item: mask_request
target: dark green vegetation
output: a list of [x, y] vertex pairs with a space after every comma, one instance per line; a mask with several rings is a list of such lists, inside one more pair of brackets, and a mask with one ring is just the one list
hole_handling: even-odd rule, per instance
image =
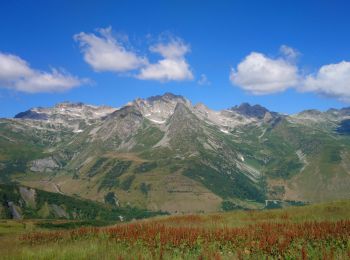
[[105, 203], [110, 205], [114, 206], [118, 205], [118, 201], [114, 192], [109, 192], [105, 195], [104, 199]]
[[85, 220], [81, 221], [55, 221], [49, 222], [51, 221], [39, 221], [36, 225], [38, 228], [58, 230], [62, 229], [63, 230], [70, 229], [74, 229], [82, 227], [99, 227], [111, 225], [115, 223], [115, 221], [97, 220]]
[[243, 209], [242, 207], [230, 201], [223, 201], [221, 206], [223, 211], [228, 211], [239, 210]]
[[[107, 163], [108, 158], [103, 157], [98, 159], [97, 159], [94, 165], [90, 168], [88, 173], [87, 175], [88, 177], [92, 177], [99, 173], [99, 171], [103, 169], [103, 168], [110, 167], [110, 163]], [[111, 171], [112, 170], [108, 171], [111, 172]], [[113, 168], [112, 171], [113, 173]]]
[[227, 175], [214, 170], [214, 169], [193, 163], [189, 168], [184, 171], [184, 175], [203, 183], [205, 186], [216, 194], [224, 198], [237, 197], [235, 198], [254, 200], [262, 202], [265, 198], [264, 194], [257, 186], [253, 185], [249, 179], [244, 175], [239, 173], [233, 176]]
[[[13, 184], [9, 185], [0, 184], [0, 201], [1, 205], [0, 212], [0, 218], [10, 218], [15, 217], [14, 209], [20, 217], [18, 218], [31, 219], [38, 219], [42, 218], [49, 219], [64, 219], [114, 221], [137, 219], [149, 217], [165, 213], [159, 212], [153, 212], [141, 209], [130, 207], [117, 207], [114, 193], [108, 193], [106, 196], [106, 201], [111, 206], [84, 199], [76, 198], [56, 193], [48, 192], [36, 189], [31, 189]], [[10, 206], [11, 202], [14, 206]]]
[[[0, 181], [9, 181], [12, 174], [24, 172], [27, 170], [27, 163], [32, 160], [42, 157], [42, 149], [43, 145], [38, 137], [32, 136], [28, 137], [25, 133], [18, 132], [14, 132], [11, 130], [12, 122], [6, 121], [0, 121]], [[15, 142], [11, 141], [15, 139]]]
[[151, 187], [151, 184], [147, 184], [143, 182], [142, 182], [140, 186], [140, 189], [143, 194], [147, 196], [149, 191], [150, 191]]

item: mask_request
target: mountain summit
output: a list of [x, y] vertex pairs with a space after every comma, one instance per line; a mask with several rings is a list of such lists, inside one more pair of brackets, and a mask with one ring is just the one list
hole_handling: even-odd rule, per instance
[[265, 114], [269, 112], [269, 110], [259, 105], [253, 105], [253, 106], [248, 103], [242, 103], [241, 105], [231, 108], [231, 110], [235, 111], [242, 115], [249, 117], [255, 117], [261, 119], [265, 116]]

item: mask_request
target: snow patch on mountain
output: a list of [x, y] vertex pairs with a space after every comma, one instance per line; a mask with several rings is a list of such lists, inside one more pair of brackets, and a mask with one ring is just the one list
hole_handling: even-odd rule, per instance
[[228, 133], [230, 132], [224, 129], [220, 129], [220, 131], [226, 134], [230, 134]]

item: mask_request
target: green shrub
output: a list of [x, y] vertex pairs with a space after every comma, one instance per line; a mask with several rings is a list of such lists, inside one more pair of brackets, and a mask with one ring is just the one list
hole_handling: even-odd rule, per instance
[[145, 195], [147, 196], [149, 191], [151, 187], [151, 184], [141, 183], [140, 188], [141, 192]]
[[125, 180], [120, 184], [120, 188], [126, 191], [129, 190], [135, 177], [134, 175], [129, 175], [131, 176], [127, 176]]
[[230, 201], [225, 200], [225, 201], [222, 202], [221, 205], [222, 210], [227, 211], [237, 210], [244, 209], [244, 208], [239, 205], [236, 204]]
[[111, 206], [115, 206], [118, 205], [118, 201], [116, 196], [114, 192], [109, 192], [105, 195], [104, 199], [105, 203], [111, 205]]

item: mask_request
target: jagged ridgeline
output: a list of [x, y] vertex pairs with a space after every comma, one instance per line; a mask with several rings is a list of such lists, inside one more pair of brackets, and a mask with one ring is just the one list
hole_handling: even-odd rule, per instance
[[80, 103], [61, 103], [51, 108], [34, 108], [16, 115], [14, 119], [0, 119], [0, 178], [3, 183], [16, 182], [22, 185], [47, 191], [91, 200], [118, 208], [129, 206], [155, 211], [180, 212], [205, 212], [243, 208], [262, 208], [271, 204], [280, 205], [350, 198], [350, 139], [349, 132], [350, 109], [331, 109], [325, 112], [310, 110], [294, 115], [285, 115], [270, 111], [262, 106], [245, 104], [219, 111], [211, 110], [203, 104], [192, 105], [190, 101], [181, 96], [168, 93], [144, 99], [137, 99], [120, 108], [87, 105]]

